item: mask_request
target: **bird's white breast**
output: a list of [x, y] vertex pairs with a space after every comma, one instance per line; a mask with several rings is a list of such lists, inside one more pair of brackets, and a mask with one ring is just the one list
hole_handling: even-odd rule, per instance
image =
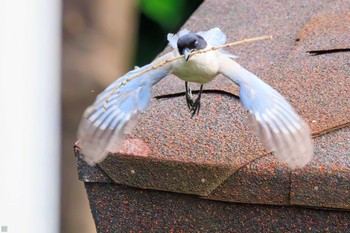
[[219, 66], [218, 57], [217, 51], [211, 51], [209, 52], [192, 55], [187, 62], [184, 58], [174, 61], [172, 68], [172, 73], [177, 76], [184, 81], [193, 82], [204, 84], [213, 80], [217, 75], [219, 70]]

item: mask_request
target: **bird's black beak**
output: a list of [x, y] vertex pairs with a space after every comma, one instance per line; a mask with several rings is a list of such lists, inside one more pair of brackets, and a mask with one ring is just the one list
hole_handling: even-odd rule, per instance
[[186, 61], [188, 61], [188, 60], [190, 57], [191, 50], [187, 48], [186, 47], [183, 51], [183, 54]]

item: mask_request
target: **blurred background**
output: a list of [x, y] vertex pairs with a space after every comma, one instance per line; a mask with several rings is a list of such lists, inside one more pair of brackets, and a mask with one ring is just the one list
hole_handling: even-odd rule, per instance
[[132, 1], [128, 0], [81, 1], [77, 0], [63, 0], [63, 6], [62, 25], [63, 29], [62, 50], [62, 84], [61, 88], [62, 118], [62, 142], [61, 191], [61, 232], [67, 233], [86, 232], [95, 232], [95, 227], [89, 207], [83, 183], [78, 180], [73, 151], [73, 145], [77, 139], [76, 134], [81, 115], [87, 106], [93, 102], [97, 94], [116, 78], [122, 75], [136, 65], [141, 66], [150, 62], [162, 51], [167, 44], [166, 38], [167, 32], [176, 33], [183, 24], [202, 2], [204, 0], [136, 0]]

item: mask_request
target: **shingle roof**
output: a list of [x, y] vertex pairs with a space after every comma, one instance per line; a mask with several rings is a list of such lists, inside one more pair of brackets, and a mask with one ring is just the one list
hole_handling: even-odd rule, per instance
[[[229, 41], [265, 35], [273, 35], [273, 40], [245, 44], [227, 49], [240, 57], [236, 61], [256, 74], [286, 97], [310, 126], [315, 136], [315, 158], [306, 168], [292, 172], [285, 166], [279, 163], [265, 151], [249, 128], [248, 115], [236, 98], [218, 93], [208, 93], [203, 95], [200, 115], [191, 119], [183, 96], [165, 99], [153, 99], [146, 113], [141, 116], [139, 125], [125, 142], [124, 153], [110, 156], [96, 168], [90, 168], [79, 161], [80, 178], [86, 182], [107, 182], [110, 178], [117, 183], [143, 188], [195, 194], [211, 199], [236, 202], [337, 208], [350, 209], [350, 161], [350, 52], [334, 53], [312, 56], [307, 51], [350, 47], [350, 1], [319, 1], [315, 0], [303, 1], [253, 1], [207, 0], [193, 15], [184, 26], [192, 31], [202, 31], [219, 26], [227, 35]], [[169, 76], [154, 87], [154, 96], [184, 91], [184, 82], [173, 76]], [[236, 94], [237, 89], [232, 82], [221, 76], [212, 83], [205, 85], [205, 89], [224, 90]]]

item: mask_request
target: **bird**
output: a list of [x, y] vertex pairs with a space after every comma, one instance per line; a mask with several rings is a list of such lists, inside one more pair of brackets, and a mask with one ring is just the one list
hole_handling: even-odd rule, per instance
[[[253, 126], [260, 141], [267, 150], [271, 151], [280, 162], [285, 163], [291, 170], [302, 168], [312, 160], [313, 154], [313, 145], [310, 130], [307, 124], [296, 112], [288, 101], [279, 93], [269, 85], [254, 74], [237, 63], [234, 59], [238, 58], [222, 49], [211, 49], [217, 46], [225, 45], [226, 39], [226, 34], [216, 27], [206, 31], [194, 32], [184, 29], [175, 34], [168, 33], [167, 39], [172, 50], [143, 67], [136, 67], [117, 79], [98, 95], [94, 103], [84, 111], [78, 130], [78, 139], [83, 158], [89, 165], [93, 166], [101, 162], [107, 157], [108, 153], [118, 151], [127, 135], [136, 127], [139, 115], [146, 110], [152, 95], [152, 87], [169, 74], [173, 74], [185, 82], [185, 99], [192, 116], [199, 114], [203, 85], [212, 81], [220, 74], [224, 75], [239, 87], [239, 97], [243, 106], [251, 117]], [[200, 84], [200, 89], [194, 101], [191, 90], [188, 86], [188, 82]], [[206, 52], [198, 53], [205, 48]], [[173, 59], [180, 55], [181, 59]]]

